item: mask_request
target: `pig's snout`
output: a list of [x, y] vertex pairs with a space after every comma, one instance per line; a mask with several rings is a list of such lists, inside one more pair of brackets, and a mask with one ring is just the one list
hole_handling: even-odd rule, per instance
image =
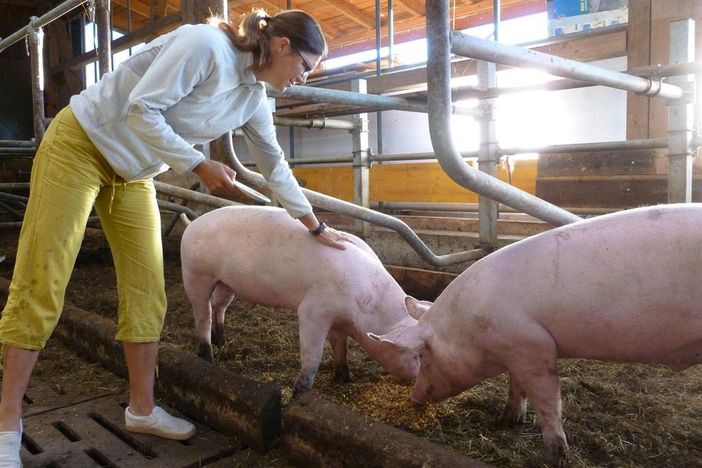
[[417, 406], [423, 406], [430, 402], [429, 401], [424, 395], [420, 396], [416, 395], [414, 391], [413, 391], [410, 396], [412, 403]]
[[426, 385], [419, 381], [422, 378], [420, 377], [413, 388], [410, 397], [412, 402], [416, 405], [424, 405], [432, 401], [431, 392], [431, 385]]
[[400, 358], [398, 367], [397, 365], [393, 371], [393, 374], [403, 383], [407, 384], [413, 382], [419, 373], [420, 365], [420, 361], [418, 355], [412, 352], [413, 353], [406, 353]]

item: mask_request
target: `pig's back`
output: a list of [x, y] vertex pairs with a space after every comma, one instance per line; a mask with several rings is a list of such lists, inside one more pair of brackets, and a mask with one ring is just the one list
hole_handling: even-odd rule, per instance
[[702, 204], [688, 204], [641, 208], [599, 217], [552, 230], [505, 248], [481, 260], [463, 274], [462, 289], [457, 285], [452, 294], [462, 296], [458, 302], [472, 304], [470, 314], [496, 314], [507, 323], [526, 323], [535, 320], [555, 338], [562, 356], [641, 361], [664, 356], [682, 345], [702, 339]]
[[215, 276], [234, 289], [237, 295], [261, 304], [297, 307], [310, 287], [327, 287], [341, 291], [357, 278], [384, 272], [382, 265], [370, 248], [359, 239], [351, 235], [353, 243], [346, 243], [347, 249], [343, 251], [320, 244], [300, 222], [290, 217], [283, 209], [271, 207], [238, 206], [217, 209], [206, 214], [193, 221], [184, 232], [181, 245], [182, 266], [195, 274], [199, 271]]

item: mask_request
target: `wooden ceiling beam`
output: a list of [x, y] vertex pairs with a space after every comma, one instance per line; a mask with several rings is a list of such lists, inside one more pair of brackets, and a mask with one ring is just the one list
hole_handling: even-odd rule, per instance
[[415, 14], [421, 16], [425, 16], [425, 0], [399, 0], [399, 4], [400, 3], [410, 10]]
[[[151, 3], [146, 4], [138, 0], [130, 0], [131, 12], [145, 18], [150, 18], [151, 14]], [[126, 9], [127, 5], [127, 1], [125, 0], [118, 1], [120, 2], [115, 1], [114, 4], [124, 7]]]
[[[330, 44], [330, 58], [370, 49], [375, 48], [375, 36], [374, 31], [360, 31], [346, 34], [338, 39], [340, 40]], [[492, 22], [492, 0], [484, 0], [483, 2], [471, 4], [467, 6], [459, 6], [456, 10], [455, 28], [459, 30]], [[426, 37], [425, 28], [426, 21], [424, 16], [410, 18], [403, 21], [395, 21], [395, 43]], [[542, 11], [545, 7], [543, 0], [502, 0], [502, 19], [505, 20]], [[381, 37], [382, 43], [386, 42], [387, 37], [385, 33]], [[454, 24], [452, 19], [450, 24]]]
[[340, 13], [357, 23], [366, 28], [371, 29], [375, 29], [375, 15], [371, 15], [358, 8], [346, 0], [321, 0], [324, 2], [338, 9], [339, 13]]
[[150, 23], [165, 16], [167, 10], [168, 4], [167, 0], [152, 0], [151, 3], [150, 16], [149, 14]]

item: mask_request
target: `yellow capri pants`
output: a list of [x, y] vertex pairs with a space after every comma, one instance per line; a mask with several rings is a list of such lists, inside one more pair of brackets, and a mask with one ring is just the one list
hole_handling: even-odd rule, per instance
[[30, 185], [30, 195], [20, 235], [16, 262], [7, 303], [0, 319], [0, 343], [26, 349], [42, 349], [56, 326], [63, 307], [65, 291], [81, 245], [90, 211], [95, 207], [111, 250], [116, 271], [119, 302], [117, 340], [129, 342], [154, 342], [159, 340], [166, 309], [160, 218], [152, 179], [127, 183], [115, 173], [87, 136], [68, 106], [60, 112], [49, 126], [33, 162]]

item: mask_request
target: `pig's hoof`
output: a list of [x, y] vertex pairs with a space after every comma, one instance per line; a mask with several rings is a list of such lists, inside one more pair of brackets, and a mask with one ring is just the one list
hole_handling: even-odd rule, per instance
[[507, 405], [504, 410], [497, 420], [497, 425], [503, 427], [512, 427], [522, 423], [526, 423], [526, 411], [522, 411], [516, 412]]
[[311, 378], [307, 377], [301, 376], [297, 378], [297, 379], [293, 387], [293, 398], [306, 392], [311, 390], [314, 381], [314, 377]]
[[568, 458], [568, 446], [566, 441], [562, 439], [558, 439], [546, 444], [546, 458], [550, 466], [561, 468], [567, 466]]
[[217, 346], [223, 346], [224, 344], [224, 326], [218, 326], [215, 324], [212, 331], [212, 343]]
[[201, 358], [206, 360], [209, 362], [214, 362], [214, 358], [212, 346], [208, 344], [202, 343], [200, 343], [197, 355]]
[[299, 385], [296, 383], [293, 389], [293, 398], [295, 398], [311, 390], [311, 388], [305, 386]]
[[344, 366], [340, 368], [335, 368], [334, 373], [334, 382], [339, 383], [352, 383], [355, 379], [354, 375], [350, 371], [347, 366]]

